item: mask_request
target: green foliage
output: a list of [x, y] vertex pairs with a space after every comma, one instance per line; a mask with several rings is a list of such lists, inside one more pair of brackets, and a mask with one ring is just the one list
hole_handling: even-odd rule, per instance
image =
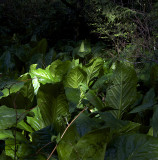
[[[121, 62], [112, 64], [111, 70], [102, 58], [95, 58], [90, 60], [87, 64], [79, 63], [78, 59], [70, 61], [55, 60], [44, 69], [40, 68], [36, 69], [37, 64], [30, 65], [30, 71], [20, 76], [17, 81], [7, 83], [2, 85], [3, 89], [1, 99], [1, 116], [0, 120], [1, 124], [1, 128], [0, 139], [5, 141], [5, 146], [2, 157], [8, 156], [12, 159], [16, 158], [28, 160], [32, 158], [37, 159], [46, 160], [57, 143], [57, 152], [53, 153], [52, 159], [95, 159], [121, 159], [126, 159], [130, 157], [135, 159], [139, 156], [140, 159], [149, 159], [149, 155], [153, 158], [157, 158], [157, 154], [156, 150], [157, 144], [157, 104], [156, 93], [153, 88], [147, 91], [142, 96], [137, 90], [137, 76], [134, 68]], [[29, 103], [29, 108], [22, 107], [26, 102], [20, 100], [25, 97]], [[146, 134], [150, 128], [154, 132], [149, 135]], [[86, 106], [87, 110], [83, 113], [80, 113]], [[157, 72], [152, 69], [151, 76]], [[7, 103], [11, 97], [14, 100]], [[146, 153], [148, 149], [151, 154]], [[28, 110], [31, 106], [32, 110]]]
[[[91, 132], [90, 132], [82, 137], [74, 147], [70, 156], [69, 159], [75, 159], [73, 160], [82, 159], [89, 159], [100, 160], [104, 159], [104, 157], [106, 149], [108, 138], [108, 130], [104, 129], [97, 129], [99, 130], [95, 130]], [[84, 145], [84, 149], [83, 147]]]
[[107, 92], [107, 98], [106, 96], [107, 105], [115, 109], [116, 110], [112, 111], [113, 114], [116, 118], [121, 119], [124, 113], [129, 110], [129, 108], [134, 102], [136, 98], [136, 94], [137, 78], [135, 71], [133, 68], [123, 65], [118, 65], [116, 70], [114, 74], [114, 76], [112, 80], [113, 82], [112, 86], [110, 86]]
[[128, 42], [133, 34], [136, 28], [136, 26], [133, 21], [131, 21], [132, 16], [136, 13], [136, 12], [126, 7], [122, 7], [108, 0], [102, 1], [93, 1], [93, 0], [89, 2], [91, 3], [87, 3], [87, 8], [85, 8], [85, 12], [88, 17], [90, 27], [91, 25], [92, 27], [92, 32], [99, 34], [100, 37], [107, 40], [107, 41], [111, 41], [117, 45], [121, 45], [119, 44], [120, 42], [118, 41], [124, 41]]
[[152, 159], [156, 160], [158, 159], [157, 150], [158, 147], [157, 138], [152, 137], [150, 136], [139, 134], [131, 134], [127, 135], [124, 135], [119, 137], [115, 139], [113, 143], [107, 151], [107, 156], [105, 157], [109, 160], [116, 160], [123, 159], [121, 160], [129, 159], [133, 160], [135, 159], [139, 160], [146, 159]]
[[0, 159], [15, 160], [31, 160], [35, 159], [42, 160], [68, 160], [89, 159], [94, 160], [157, 159], [158, 139], [158, 129], [157, 125], [158, 115], [158, 74], [157, 57], [157, 2], [153, 1], [152, 4], [148, 1], [131, 1], [108, 0], [68, 1], [62, 0], [48, 1], [42, 0], [37, 1], [29, 0], [22, 1], [16, 0], [7, 0], [0, 2], [0, 102]]

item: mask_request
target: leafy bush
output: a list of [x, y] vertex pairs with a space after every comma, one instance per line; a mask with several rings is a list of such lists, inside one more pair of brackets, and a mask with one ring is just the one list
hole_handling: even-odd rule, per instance
[[119, 62], [114, 64], [112, 68], [108, 69], [106, 62], [101, 58], [93, 58], [86, 64], [79, 63], [79, 59], [75, 59], [66, 61], [56, 60], [54, 61], [44, 69], [40, 68], [36, 68], [38, 64], [32, 64], [28, 73], [21, 75], [16, 81], [7, 83], [1, 91], [0, 104], [0, 139], [5, 141], [5, 147], [0, 158], [21, 159], [25, 160], [34, 159], [59, 159], [63, 160], [76, 159], [91, 159], [95, 160], [112, 159], [125, 159], [129, 158], [136, 159], [150, 159], [149, 158], [157, 159], [157, 151], [158, 147], [157, 136], [157, 127], [156, 123], [157, 117], [157, 94], [156, 90], [157, 84], [157, 78], [153, 79], [152, 76], [157, 73], [151, 70], [151, 80], [153, 84], [152, 88], [144, 95], [137, 88], [137, 76], [134, 68]]

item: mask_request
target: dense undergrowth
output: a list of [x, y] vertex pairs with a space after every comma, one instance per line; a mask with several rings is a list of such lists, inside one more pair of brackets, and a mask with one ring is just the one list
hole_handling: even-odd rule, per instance
[[0, 101], [0, 124], [0, 139], [5, 141], [5, 146], [1, 156], [4, 159], [23, 159], [47, 159], [54, 147], [57, 151], [52, 154], [51, 159], [62, 159], [66, 160], [73, 159], [101, 159], [138, 159], [157, 159], [158, 155], [157, 149], [158, 149], [157, 135], [158, 131], [157, 124], [157, 77], [158, 65], [152, 65], [149, 72], [144, 75], [149, 77], [147, 81], [140, 80], [139, 76], [136, 72], [133, 65], [128, 62], [115, 62], [111, 64], [98, 57], [92, 59], [85, 64], [80, 62], [79, 59], [61, 61], [60, 59], [55, 60], [49, 65], [45, 69], [37, 68], [37, 64], [32, 64], [28, 72], [20, 76], [18, 79], [1, 83], [2, 87]]
[[23, 1], [6, 0], [5, 2], [0, 2], [0, 22], [0, 37], [0, 141], [0, 159], [5, 160], [107, 160], [158, 160], [158, 128], [157, 124], [158, 118], [158, 77], [157, 24], [157, 2], [153, 1], [153, 5], [146, 1], [139, 1], [139, 3], [127, 1], [111, 1], [107, 0], [101, 1], [64, 1], [66, 0], [46, 1], [42, 0], [36, 1], [27, 0]]

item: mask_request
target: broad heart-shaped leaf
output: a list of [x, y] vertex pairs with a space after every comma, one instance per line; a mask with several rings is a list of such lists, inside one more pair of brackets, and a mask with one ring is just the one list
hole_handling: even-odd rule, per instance
[[79, 136], [76, 129], [75, 125], [72, 125], [67, 131], [64, 136], [59, 143], [57, 149], [58, 154], [58, 158], [61, 160], [70, 160], [69, 157], [73, 149], [80, 137]]
[[76, 68], [72, 68], [69, 73], [68, 73], [64, 82], [64, 86], [66, 87], [73, 88], [78, 88], [80, 84], [84, 82], [86, 78], [86, 73], [79, 67], [74, 67]]
[[17, 120], [18, 122], [24, 118], [27, 114], [29, 112], [25, 112], [25, 110], [23, 109], [17, 109], [17, 114], [15, 110], [16, 109], [5, 107], [7, 106], [0, 106], [0, 130], [9, 128], [15, 125]]
[[87, 84], [89, 84], [89, 83], [93, 78], [98, 76], [100, 72], [100, 71], [103, 67], [103, 65], [104, 63], [102, 58], [95, 58], [97, 59], [93, 59], [88, 63], [90, 64], [87, 64], [84, 68], [85, 72], [86, 70], [87, 76]]
[[157, 126], [158, 118], [158, 105], [155, 105], [154, 108], [154, 112], [153, 116], [151, 120], [151, 125], [153, 129], [153, 135], [154, 137], [158, 137], [158, 124]]
[[55, 84], [51, 84], [41, 85], [37, 95], [37, 103], [39, 108], [44, 122], [46, 126], [53, 124], [54, 127], [56, 131], [62, 131], [64, 128], [65, 123], [66, 125], [66, 120], [70, 119], [67, 117], [69, 116], [67, 99], [66, 98], [64, 88], [62, 84], [63, 83], [57, 83]]
[[107, 144], [108, 136], [109, 132], [108, 129], [97, 129], [99, 130], [95, 130], [87, 134], [82, 137], [81, 138], [75, 146], [70, 155], [69, 159], [76, 160], [82, 159], [83, 160], [104, 160], [105, 153]]
[[104, 107], [105, 109], [105, 106], [103, 102], [101, 100], [96, 94], [94, 91], [95, 90], [89, 90], [86, 94], [86, 96], [88, 100], [93, 106], [99, 110], [103, 109]]
[[134, 102], [136, 98], [136, 94], [137, 78], [135, 70], [132, 68], [123, 64], [119, 64], [116, 69], [112, 80], [113, 80], [113, 84], [107, 91], [106, 101], [108, 106], [113, 108], [116, 110], [112, 111], [111, 111], [116, 118], [121, 119], [123, 114], [125, 113]]
[[61, 60], [57, 60], [53, 62], [52, 62], [49, 68], [50, 71], [53, 77], [56, 77], [54, 78], [58, 80], [55, 82], [60, 82], [71, 67], [71, 62], [70, 61], [66, 61], [62, 62]]
[[30, 67], [30, 71], [29, 72], [31, 76], [32, 79], [37, 78], [38, 78], [38, 81], [43, 84], [50, 83], [54, 82], [55, 81], [55, 77], [53, 77], [49, 69], [50, 66], [49, 65], [46, 69], [42, 69], [40, 68], [36, 69], [37, 65], [38, 64], [32, 64]]
[[158, 160], [158, 139], [154, 137], [142, 134], [128, 134], [130, 135], [125, 135], [118, 137], [112, 142], [110, 143], [112, 144], [108, 147], [106, 155], [105, 160]]

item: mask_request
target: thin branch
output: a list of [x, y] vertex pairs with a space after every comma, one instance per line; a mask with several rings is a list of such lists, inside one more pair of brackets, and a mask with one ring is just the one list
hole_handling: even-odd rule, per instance
[[[68, 129], [77, 118], [89, 107], [86, 107], [80, 112], [79, 113], [71, 122], [66, 128], [60, 138], [61, 138], [60, 140], [61, 142], [61, 140], [65, 134]], [[51, 153], [47, 159], [48, 160], [49, 160], [55, 151], [57, 147], [60, 142], [57, 144], [56, 145]]]

